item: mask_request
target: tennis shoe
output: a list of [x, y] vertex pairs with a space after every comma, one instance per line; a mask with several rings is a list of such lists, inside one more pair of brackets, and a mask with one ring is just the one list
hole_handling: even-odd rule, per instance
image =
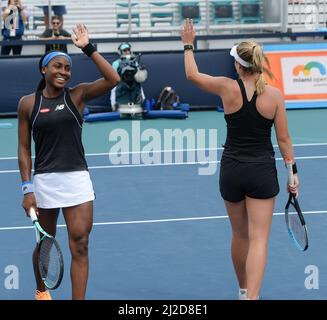
[[42, 291], [36, 290], [35, 296], [35, 300], [52, 300], [52, 298], [48, 290], [44, 291]]
[[239, 289], [239, 300], [247, 300], [247, 289]]

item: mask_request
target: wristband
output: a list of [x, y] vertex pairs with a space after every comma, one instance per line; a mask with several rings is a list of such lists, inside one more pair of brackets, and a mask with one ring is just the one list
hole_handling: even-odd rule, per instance
[[25, 195], [29, 193], [34, 193], [34, 187], [32, 181], [24, 181], [22, 184], [22, 191], [23, 195]]
[[95, 46], [90, 43], [89, 42], [86, 46], [81, 49], [88, 57], [91, 57], [92, 54], [97, 51], [95, 47]]
[[190, 50], [193, 51], [194, 50], [193, 45], [184, 45], [184, 51]]
[[292, 166], [292, 170], [293, 174], [297, 174], [298, 170], [297, 172], [297, 167], [295, 162]]

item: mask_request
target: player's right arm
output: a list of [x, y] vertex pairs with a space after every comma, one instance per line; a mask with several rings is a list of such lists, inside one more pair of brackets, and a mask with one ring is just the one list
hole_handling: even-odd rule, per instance
[[[18, 159], [20, 172], [22, 183], [26, 182], [31, 181], [32, 162], [31, 153], [31, 126], [30, 119], [31, 113], [34, 103], [35, 96], [33, 95], [22, 97], [18, 105]], [[22, 205], [27, 214], [31, 207], [36, 207], [36, 203], [34, 194], [33, 192], [27, 193], [24, 197]]]

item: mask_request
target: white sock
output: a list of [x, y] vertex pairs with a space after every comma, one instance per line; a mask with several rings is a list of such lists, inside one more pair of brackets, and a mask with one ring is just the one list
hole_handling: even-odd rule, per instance
[[245, 289], [239, 288], [239, 300], [246, 300], [247, 298], [247, 289]]
[[[259, 298], [259, 294], [256, 299], [257, 300], [261, 300]], [[251, 300], [247, 298], [246, 298], [245, 300]], [[242, 300], [241, 298], [240, 300]]]

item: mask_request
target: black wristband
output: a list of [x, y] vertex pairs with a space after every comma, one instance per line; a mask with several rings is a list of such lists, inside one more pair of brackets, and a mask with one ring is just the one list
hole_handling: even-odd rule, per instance
[[184, 45], [184, 51], [191, 50], [193, 51], [194, 50], [193, 45]]
[[91, 57], [92, 54], [97, 51], [95, 47], [90, 43], [89, 43], [84, 47], [83, 46], [82, 51], [89, 57]]
[[297, 172], [297, 167], [295, 162], [292, 166], [292, 168], [293, 174], [297, 174], [298, 170]]

